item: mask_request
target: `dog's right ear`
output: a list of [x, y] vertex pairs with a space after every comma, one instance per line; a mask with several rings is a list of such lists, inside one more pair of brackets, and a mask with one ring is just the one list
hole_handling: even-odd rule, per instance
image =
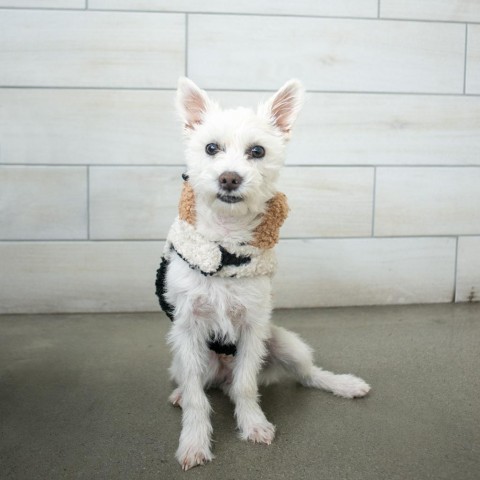
[[285, 83], [266, 103], [259, 105], [258, 113], [263, 116], [268, 118], [271, 123], [281, 132], [285, 139], [289, 139], [293, 124], [303, 103], [304, 93], [304, 88], [298, 80], [293, 79]]
[[192, 81], [185, 77], [180, 77], [178, 83], [176, 103], [177, 110], [183, 122], [186, 132], [195, 128], [195, 127], [203, 122], [206, 112], [214, 105], [210, 100], [206, 92], [202, 90]]

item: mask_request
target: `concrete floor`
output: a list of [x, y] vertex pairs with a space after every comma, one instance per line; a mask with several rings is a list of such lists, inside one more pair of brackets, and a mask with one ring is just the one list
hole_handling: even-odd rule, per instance
[[0, 478], [5, 479], [212, 479], [358, 479], [450, 479], [480, 479], [480, 304], [326, 309], [277, 311], [273, 321], [299, 332], [316, 350], [316, 358], [322, 367], [338, 372], [351, 372], [360, 375], [374, 387], [367, 398], [347, 401], [320, 391], [308, 390], [288, 381], [262, 390], [262, 405], [269, 419], [276, 424], [278, 433], [274, 445], [264, 446], [245, 443], [236, 438], [232, 404], [218, 391], [212, 392], [215, 462], [183, 474], [174, 458], [180, 427], [181, 412], [166, 403], [171, 387], [167, 373], [169, 355], [163, 338], [170, 324], [162, 314], [29, 315], [0, 317]]

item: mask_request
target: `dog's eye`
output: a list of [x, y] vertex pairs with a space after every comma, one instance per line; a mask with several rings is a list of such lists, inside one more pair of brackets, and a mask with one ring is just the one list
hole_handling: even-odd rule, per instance
[[207, 154], [212, 156], [219, 152], [220, 150], [218, 144], [214, 143], [210, 143], [206, 145], [205, 150]]
[[254, 158], [263, 158], [265, 155], [265, 150], [262, 146], [256, 145], [251, 148], [249, 152], [250, 156]]

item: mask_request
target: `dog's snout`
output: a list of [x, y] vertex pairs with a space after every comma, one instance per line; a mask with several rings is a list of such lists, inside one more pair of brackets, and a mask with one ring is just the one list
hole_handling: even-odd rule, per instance
[[218, 181], [221, 189], [225, 191], [230, 192], [237, 190], [243, 181], [243, 179], [238, 173], [234, 172], [223, 172], [219, 177]]

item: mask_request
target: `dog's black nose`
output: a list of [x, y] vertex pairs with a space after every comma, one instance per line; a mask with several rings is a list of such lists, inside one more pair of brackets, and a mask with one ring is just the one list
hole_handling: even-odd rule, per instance
[[221, 189], [225, 191], [230, 192], [237, 190], [243, 181], [243, 179], [238, 173], [234, 172], [223, 172], [219, 177], [218, 181]]

